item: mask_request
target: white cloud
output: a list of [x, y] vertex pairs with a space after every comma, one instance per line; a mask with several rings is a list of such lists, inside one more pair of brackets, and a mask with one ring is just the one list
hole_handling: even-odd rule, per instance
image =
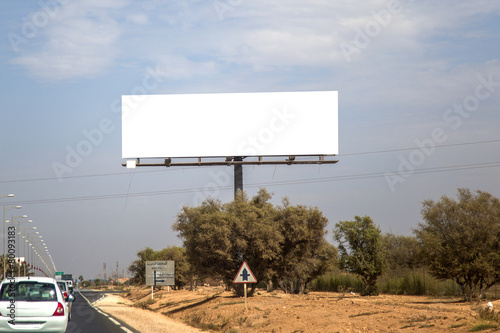
[[[478, 0], [465, 4], [457, 4], [449, 0], [437, 3], [433, 1], [389, 0], [373, 0], [355, 4], [350, 1], [305, 0], [285, 0], [279, 3], [260, 0], [226, 2], [232, 6], [221, 21], [212, 3], [194, 0], [174, 3], [166, 1], [132, 2], [123, 0], [91, 1], [75, 1], [67, 3], [40, 36], [14, 62], [24, 65], [35, 75], [49, 78], [90, 77], [98, 75], [113, 65], [120, 55], [125, 54], [128, 62], [134, 59], [139, 61], [150, 60], [157, 61], [171, 78], [187, 79], [200, 75], [206, 76], [222, 73], [228, 68], [238, 67], [256, 70], [292, 70], [305, 67], [343, 72], [344, 77], [360, 75], [370, 66], [395, 71], [413, 69], [418, 72], [428, 65], [450, 66], [447, 59], [434, 54], [445, 35], [449, 34], [479, 38], [486, 37], [484, 30], [466, 30], [464, 26], [482, 15], [500, 12], [500, 5], [484, 0]], [[390, 9], [391, 3], [399, 4], [398, 13], [392, 13], [388, 23], [380, 28], [380, 32], [370, 38], [370, 43], [352, 55], [354, 67], [350, 67], [340, 47], [342, 43], [352, 44], [359, 30], [378, 20], [377, 16]], [[80, 68], [67, 70], [80, 63]]]
[[118, 53], [116, 42], [121, 34], [121, 30], [116, 20], [107, 15], [109, 11], [118, 9], [126, 5], [128, 1], [120, 0], [94, 1], [74, 1], [65, 3], [46, 25], [39, 29], [36, 37], [27, 44], [25, 48], [18, 57], [14, 58], [12, 62], [26, 67], [31, 74], [38, 77], [55, 80], [79, 77], [93, 77], [99, 75], [112, 64]]
[[135, 24], [142, 25], [146, 25], [150, 23], [149, 19], [146, 15], [142, 14], [131, 14], [126, 17], [127, 21], [131, 22]]
[[160, 75], [172, 79], [188, 79], [201, 76], [207, 76], [215, 73], [215, 62], [207, 61], [202, 62], [198, 61], [192, 61], [180, 55], [163, 55], [152, 59], [157, 63], [157, 69]]
[[273, 30], [255, 30], [244, 34], [243, 41], [246, 47], [246, 54], [239, 54], [245, 56], [239, 59], [239, 55], [233, 58], [234, 61], [252, 65], [257, 68], [260, 66], [322, 66], [333, 65], [334, 61], [342, 59], [340, 52], [336, 48], [338, 42], [332, 34], [318, 34], [311, 31], [300, 31], [300, 29], [293, 31], [275, 29]]
[[[294, 89], [304, 89], [312, 86], [316, 89], [335, 89], [342, 87], [342, 100], [365, 108], [374, 105], [382, 106], [406, 105], [404, 112], [411, 112], [420, 106], [424, 112], [441, 112], [464, 93], [468, 93], [467, 81], [475, 87], [475, 77], [465, 73], [474, 66], [465, 54], [443, 54], [448, 48], [444, 43], [456, 43], [446, 37], [472, 35], [480, 38], [485, 26], [469, 24], [480, 19], [485, 13], [494, 14], [499, 11], [496, 5], [488, 5], [489, 10], [473, 9], [474, 5], [462, 6], [455, 11], [454, 3], [446, 0], [444, 4], [427, 1], [400, 0], [399, 10], [391, 15], [388, 24], [381, 26], [380, 33], [370, 37], [370, 43], [353, 56], [353, 61], [349, 64], [340, 50], [341, 43], [351, 43], [359, 30], [371, 22], [379, 22], [380, 16], [390, 8], [390, 1], [380, 0], [355, 4], [348, 1], [321, 1], [285, 0], [279, 4], [265, 1], [234, 2], [233, 10], [228, 11], [221, 22], [210, 4], [183, 3], [155, 9], [163, 21], [163, 26], [153, 23], [147, 27], [147, 37], [137, 49], [143, 57], [158, 63], [166, 75], [172, 79], [186, 79], [201, 76], [212, 78], [217, 84], [249, 78], [245, 89], [271, 89], [288, 78], [293, 79], [285, 84]], [[316, 73], [307, 80], [300, 81], [310, 73]], [[425, 109], [431, 104], [438, 109]], [[273, 73], [264, 78], [265, 71]], [[485, 63], [482, 59], [477, 66]], [[465, 81], [457, 79], [463, 76]], [[484, 3], [480, 0], [475, 5]]]

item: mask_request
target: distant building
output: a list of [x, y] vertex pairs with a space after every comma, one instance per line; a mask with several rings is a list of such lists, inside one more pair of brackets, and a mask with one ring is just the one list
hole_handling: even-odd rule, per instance
[[128, 277], [126, 278], [119, 278], [115, 279], [115, 282], [121, 284], [125, 284], [129, 282], [130, 278]]

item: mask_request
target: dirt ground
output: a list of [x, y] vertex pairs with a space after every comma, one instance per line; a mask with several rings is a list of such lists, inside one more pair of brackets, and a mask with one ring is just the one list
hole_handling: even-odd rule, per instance
[[[205, 331], [239, 333], [252, 332], [296, 333], [303, 332], [406, 332], [420, 331], [429, 332], [466, 332], [479, 325], [498, 325], [481, 332], [500, 331], [500, 324], [477, 319], [478, 310], [486, 306], [487, 302], [475, 303], [463, 303], [457, 298], [434, 298], [422, 296], [407, 296], [385, 295], [366, 297], [348, 293], [311, 292], [304, 295], [293, 295], [275, 292], [258, 291], [254, 297], [247, 298], [247, 310], [243, 298], [236, 297], [230, 292], [225, 292], [221, 289], [206, 287], [193, 291], [182, 290], [178, 291], [155, 291], [153, 302], [151, 298], [151, 289], [135, 287], [127, 294], [122, 294], [126, 299], [116, 297], [111, 307], [102, 306], [103, 311], [123, 309], [134, 312], [134, 318], [139, 319], [141, 309], [145, 309], [149, 313], [162, 314], [158, 320], [174, 321], [196, 327]], [[137, 327], [126, 318], [131, 315], [126, 315], [122, 319], [142, 332], [155, 332], [151, 329]], [[496, 311], [500, 310], [500, 300], [492, 302]], [[163, 327], [163, 332], [169, 331]]]
[[95, 304], [99, 309], [125, 322], [132, 327], [141, 332], [156, 333], [164, 332], [187, 333], [197, 333], [201, 330], [189, 326], [181, 322], [175, 321], [174, 319], [168, 318], [160, 313], [135, 307], [132, 302], [115, 294], [108, 294], [105, 298], [99, 301]]

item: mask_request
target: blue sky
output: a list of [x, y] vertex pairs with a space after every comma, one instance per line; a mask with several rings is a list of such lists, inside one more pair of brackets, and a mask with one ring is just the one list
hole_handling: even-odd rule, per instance
[[22, 210], [7, 210], [7, 219], [26, 213], [46, 243], [58, 270], [90, 278], [97, 277], [106, 262], [109, 276], [118, 261], [120, 273], [135, 259], [135, 253], [147, 246], [157, 249], [182, 244], [170, 227], [183, 205], [195, 205], [208, 194], [227, 202], [232, 199], [232, 169], [227, 167], [141, 168], [130, 170], [122, 167], [120, 103], [121, 95], [142, 94], [335, 90], [339, 92], [339, 164], [318, 166], [248, 166], [244, 168], [245, 190], [253, 196], [261, 185], [273, 193], [276, 205], [287, 195], [292, 203], [319, 207], [330, 221], [328, 239], [336, 222], [367, 214], [386, 232], [409, 235], [421, 220], [420, 212], [422, 200], [454, 195], [460, 187], [486, 191], [500, 198], [500, 115], [498, 106], [500, 101], [500, 3], [495, 1], [373, 1], [285, 0], [275, 4], [256, 0], [185, 1], [75, 0], [12, 1], [0, 1], [1, 120], [0, 125], [0, 195], [14, 193], [16, 197], [0, 199], [0, 205], [23, 205]]

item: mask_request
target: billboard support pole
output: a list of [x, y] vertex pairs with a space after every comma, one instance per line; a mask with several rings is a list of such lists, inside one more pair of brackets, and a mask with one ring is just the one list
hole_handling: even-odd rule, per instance
[[[243, 165], [238, 163], [234, 165], [234, 196], [236, 200], [236, 198], [238, 191], [243, 191]], [[234, 157], [234, 161], [238, 161], [241, 162], [243, 161], [243, 157]]]

